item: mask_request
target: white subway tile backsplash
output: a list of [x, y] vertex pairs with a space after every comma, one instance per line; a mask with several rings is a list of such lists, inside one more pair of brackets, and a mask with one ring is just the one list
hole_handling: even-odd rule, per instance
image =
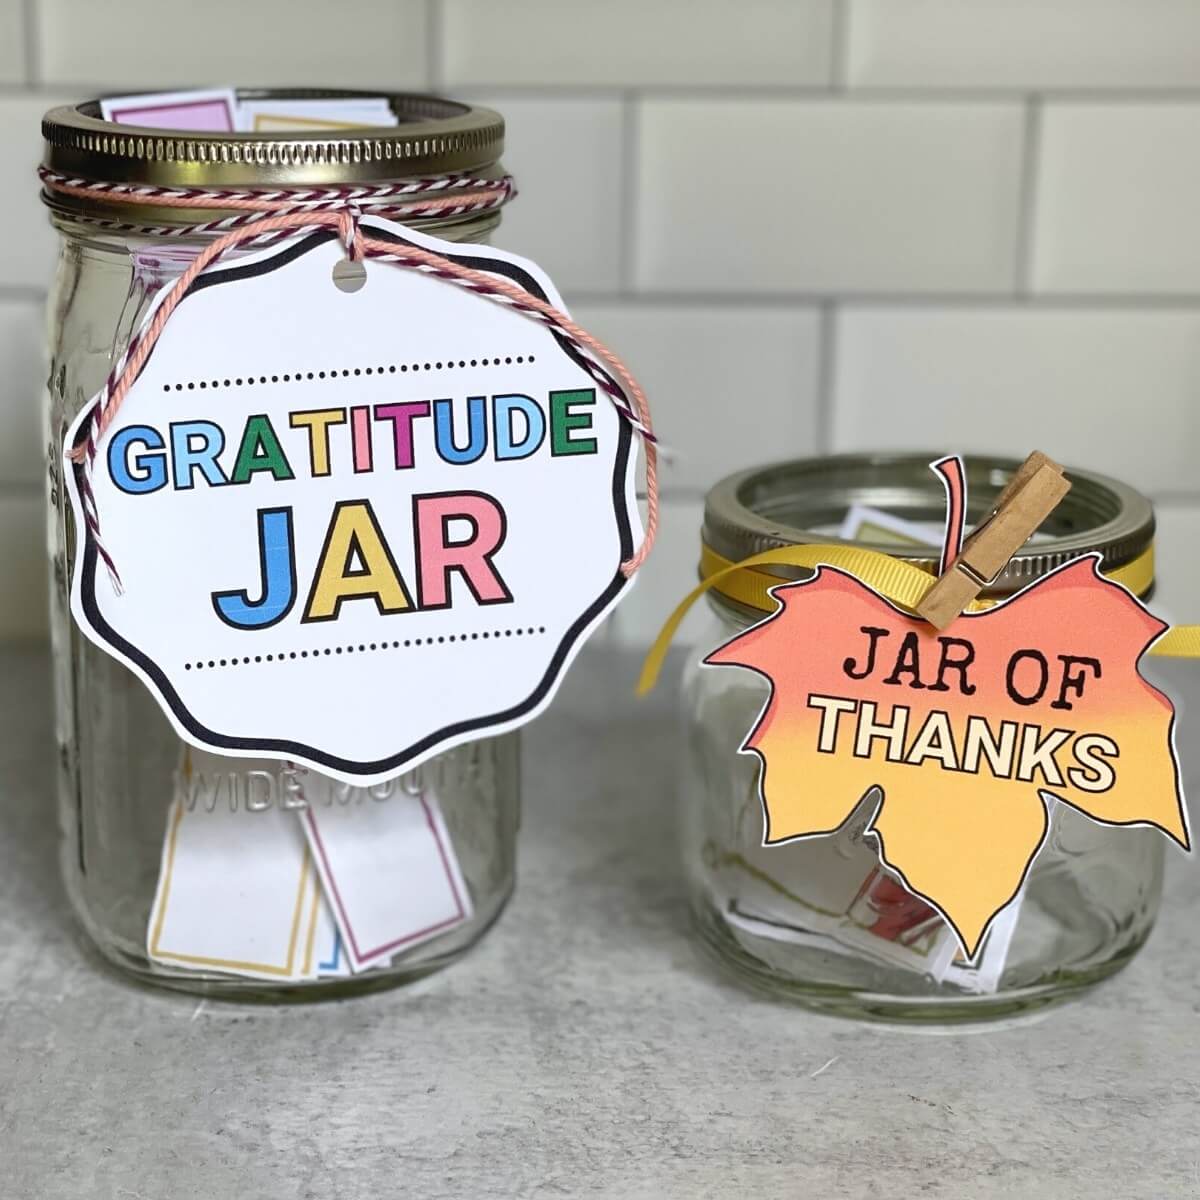
[[1193, 0], [848, 0], [847, 39], [850, 85], [927, 88], [1164, 88], [1196, 86], [1200, 81], [1200, 6]]
[[45, 288], [49, 283], [55, 260], [56, 237], [39, 197], [40, 189], [35, 172], [42, 153], [40, 122], [45, 110], [66, 101], [63, 97], [48, 95], [0, 95], [0, 225], [7, 233], [0, 241], [0, 287]]
[[0, 300], [0, 367], [3, 371], [4, 384], [0, 394], [0, 486], [16, 483], [40, 483], [44, 475], [46, 457], [42, 447], [41, 416], [41, 401], [45, 386], [45, 371], [43, 363], [43, 306], [39, 301]]
[[703, 490], [733, 470], [780, 457], [813, 453], [816, 447], [819, 376], [819, 319], [814, 310], [763, 309], [750, 306], [683, 306], [591, 304], [578, 306], [573, 314], [585, 327], [611, 345], [633, 371], [649, 398], [657, 434], [666, 448], [679, 456], [660, 468], [663, 490]]
[[619, 99], [520, 98], [457, 92], [473, 102], [499, 109], [506, 121], [504, 163], [516, 178], [520, 194], [505, 208], [501, 227], [493, 239], [497, 245], [532, 258], [545, 268], [561, 290], [612, 291], [620, 285], [622, 254], [621, 203], [623, 173], [622, 137], [623, 107]]
[[854, 102], [787, 100], [661, 100], [642, 104], [636, 220], [638, 287], [645, 290], [736, 292], [976, 292], [1010, 289], [1014, 283], [1023, 125], [1020, 106], [1001, 103]]
[[26, 79], [23, 0], [0, 0], [0, 83], [20, 83]]
[[44, 636], [47, 629], [47, 568], [46, 564], [44, 499], [40, 490], [31, 489], [28, 493], [0, 491], [0, 560], [5, 564], [0, 574], [0, 638], [13, 637]]
[[444, 77], [451, 86], [538, 85], [580, 86], [821, 84], [830, 76], [832, 0], [742, 0], [734, 7], [725, 0], [607, 0], [603, 3], [574, 4], [551, 0], [443, 0]]
[[1025, 454], [1037, 447], [1066, 463], [1110, 473], [1150, 492], [1195, 491], [1200, 485], [1196, 448], [1200, 447], [1200, 311], [974, 309], [908, 309], [852, 307], [840, 313], [832, 441], [837, 449], [886, 448]]
[[[872, 446], [1025, 453], [1035, 445], [1074, 463], [1109, 471], [1160, 495], [1160, 600], [1184, 620], [1200, 584], [1200, 476], [1192, 465], [1200, 440], [1200, 97], [1200, 2], [1190, 0], [611, 0], [601, 5], [522, 0], [348, 0], [334, 13], [318, 0], [208, 0], [202, 15], [147, 0], [0, 0], [0, 220], [11, 233], [0, 248], [0, 554], [0, 637], [44, 628], [39, 397], [43, 382], [40, 291], [50, 282], [55, 238], [38, 199], [39, 116], [60, 98], [19, 89], [32, 79], [58, 91], [130, 90], [226, 82], [444, 89], [499, 109], [509, 124], [505, 161], [521, 187], [494, 240], [544, 265], [581, 321], [621, 353], [647, 389], [662, 442], [679, 457], [662, 469], [663, 528], [658, 549], [608, 630], [620, 642], [643, 646], [694, 579], [702, 491], [727, 472], [773, 458]], [[810, 297], [832, 302], [832, 338]], [[1019, 304], [1011, 298], [1026, 285], [1050, 303]], [[844, 78], [847, 92], [819, 91]]]
[[1044, 115], [1034, 236], [1033, 287], [1044, 292], [1200, 294], [1200, 159], [1195, 150], [1200, 141], [1200, 103], [1171, 102], [1048, 105]]
[[1156, 587], [1153, 605], [1154, 611], [1165, 619], [1177, 623], [1194, 624], [1200, 622], [1200, 504], [1165, 502], [1156, 504]]
[[[651, 556], [639, 573], [634, 587], [622, 600], [610, 620], [610, 636], [618, 645], [644, 647], [652, 641], [673, 609], [696, 584], [703, 508], [701, 500], [676, 500], [666, 499], [661, 507], [659, 532]], [[703, 625], [705, 606], [701, 601], [693, 609], [676, 635], [673, 645], [685, 646]]]
[[40, 77], [53, 85], [93, 85], [117, 91], [225, 84], [333, 85], [398, 90], [426, 85], [427, 6], [424, 0], [340, 0], [335, 9], [316, 0], [257, 0], [250, 6], [240, 0], [206, 0], [201, 8], [174, 8], [154, 0], [121, 0], [117, 3], [89, 3], [76, 0], [39, 0]]

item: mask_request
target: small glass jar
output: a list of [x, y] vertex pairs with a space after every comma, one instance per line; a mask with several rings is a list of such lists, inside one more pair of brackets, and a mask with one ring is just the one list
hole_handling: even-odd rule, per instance
[[[686, 665], [683, 683], [686, 750], [681, 803], [684, 853], [691, 903], [702, 941], [721, 961], [750, 984], [816, 1009], [854, 1017], [913, 1022], [944, 1022], [997, 1017], [1061, 1000], [1105, 978], [1129, 961], [1150, 934], [1160, 901], [1166, 840], [1156, 829], [1103, 827], [1063, 803], [1052, 804], [1048, 840], [1035, 859], [1022, 895], [998, 917], [974, 967], [961, 962], [945, 921], [880, 865], [874, 838], [862, 833], [878, 799], [870, 794], [835, 834], [765, 847], [758, 757], [737, 752], [769, 696], [766, 681], [750, 670], [701, 666], [703, 656], [767, 614], [713, 588], [709, 593], [707, 622]], [[868, 506], [924, 527], [934, 548], [897, 542], [856, 541], [935, 571], [945, 504], [943, 489], [928, 468], [933, 455], [850, 455], [792, 462], [742, 472], [717, 484], [707, 495], [702, 540], [709, 551], [733, 562], [787, 544], [843, 542], [838, 533], [852, 505]], [[1072, 469], [1072, 490], [1041, 529], [983, 595], [1000, 598], [1082, 552], [1100, 551], [1105, 571], [1147, 560], [1155, 524], [1150, 501], [1117, 481]], [[1010, 460], [975, 458], [968, 461], [969, 524], [981, 519], [1018, 464]], [[759, 569], [784, 578], [806, 578], [812, 572], [784, 567]], [[1138, 591], [1150, 593], [1152, 566]]]
[[[159, 874], [168, 811], [180, 788], [181, 745], [155, 700], [132, 672], [79, 634], [68, 611], [75, 533], [60, 482], [60, 455], [67, 426], [98, 389], [160, 286], [182, 270], [204, 239], [134, 236], [99, 224], [192, 225], [233, 214], [222, 211], [97, 203], [48, 192], [43, 196], [61, 238], [56, 276], [48, 305], [49, 384], [44, 414], [48, 469], [51, 632], [55, 674], [59, 804], [63, 875], [75, 912], [104, 958], [145, 982], [231, 999], [310, 999], [393, 986], [454, 962], [495, 922], [515, 884], [515, 838], [519, 816], [519, 734], [483, 739], [447, 752], [387, 785], [342, 795], [346, 802], [371, 802], [428, 789], [436, 795], [472, 903], [470, 919], [358, 976], [275, 983], [168, 965], [147, 958], [147, 926]], [[44, 118], [45, 166], [61, 174], [99, 181], [238, 188], [374, 183], [468, 172], [477, 177], [500, 178], [504, 125], [498, 113], [428, 96], [390, 95], [397, 127], [279, 134], [183, 133], [135, 129], [100, 121], [98, 101], [54, 109]], [[264, 791], [262, 763], [230, 758], [221, 760], [222, 802], [238, 805], [249, 837], [264, 811], [301, 804], [283, 763]], [[414, 220], [411, 224], [451, 241], [486, 243], [500, 218], [494, 210], [448, 218]], [[241, 89], [243, 99], [351, 99], [379, 93], [309, 89]]]

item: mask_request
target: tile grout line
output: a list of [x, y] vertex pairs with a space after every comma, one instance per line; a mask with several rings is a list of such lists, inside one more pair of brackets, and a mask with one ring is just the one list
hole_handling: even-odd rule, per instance
[[845, 94], [848, 89], [849, 67], [849, 28], [851, 16], [850, 11], [852, 0], [830, 0], [830, 39], [829, 52], [830, 56], [829, 85], [831, 91], [837, 94]]
[[709, 488], [705, 485], [689, 484], [681, 484], [663, 488], [660, 492], [660, 496], [666, 505], [678, 506], [703, 501]]
[[11, 500], [43, 499], [45, 492], [43, 484], [40, 479], [27, 481], [19, 480], [0, 480], [0, 503]]
[[[834, 87], [829, 83], [797, 84], [758, 84], [750, 82], [730, 84], [658, 84], [648, 80], [625, 88], [649, 97], [704, 101], [727, 99], [821, 101], [831, 100], [883, 104], [905, 102], [969, 106], [1005, 102], [1020, 106], [1032, 92], [1032, 87], [983, 87], [911, 85], [861, 85]], [[1046, 104], [1143, 105], [1200, 104], [1200, 86], [1146, 87], [1071, 88], [1037, 87], [1037, 95]], [[486, 79], [472, 83], [468, 90], [512, 97], [583, 99], [610, 97], [618, 88], [611, 84], [489, 83]], [[24, 83], [0, 82], [0, 97], [40, 92], [97, 92], [113, 88], [112, 79], [78, 79], [68, 82], [43, 80], [39, 69]], [[26, 55], [40, 51], [39, 24], [25, 21]], [[444, 11], [440, 0], [425, 0], [430, 9], [436, 8], [438, 19], [434, 24], [440, 49], [444, 48]], [[36, 0], [22, 0], [26, 11], [37, 13]], [[426, 53], [433, 40], [427, 29]]]
[[826, 304], [848, 305], [869, 309], [952, 309], [973, 312], [1020, 308], [1034, 311], [1087, 313], [1119, 311], [1200, 313], [1200, 293], [1182, 293], [1177, 295], [1049, 293], [1043, 292], [1023, 298], [1008, 290], [991, 293], [921, 292], [775, 292], [717, 291], [677, 292], [647, 288], [629, 292], [572, 288], [569, 295], [572, 304], [591, 305], [675, 306], [681, 308], [715, 308], [745, 306], [773, 309], [803, 307], [818, 308]]
[[444, 65], [443, 61], [444, 41], [444, 16], [441, 0], [426, 0], [426, 77], [428, 81], [429, 90], [437, 93], [444, 85]]
[[10, 284], [0, 284], [0, 301], [18, 301], [33, 302], [44, 304], [47, 298], [46, 288], [32, 285]]
[[23, 0], [22, 5], [23, 31], [23, 49], [25, 60], [25, 75], [26, 85], [30, 87], [38, 87], [41, 79], [41, 59], [40, 18], [37, 0]]
[[1023, 140], [1020, 169], [1015, 256], [1013, 269], [1014, 287], [1019, 298], [1028, 299], [1032, 291], [1032, 279], [1036, 248], [1036, 227], [1037, 206], [1040, 193], [1040, 163], [1042, 139], [1043, 105], [1040, 95], [1031, 94], [1026, 103], [1023, 121]]
[[[569, 294], [571, 305], [666, 306], [703, 309], [748, 306], [771, 310], [800, 307], [820, 309], [823, 305], [838, 305], [869, 309], [951, 309], [973, 312], [1019, 308], [1033, 311], [1090, 313], [1128, 310], [1149, 313], [1200, 313], [1200, 292], [1171, 294], [1041, 292], [1021, 297], [1009, 292], [982, 293], [928, 292], [777, 292], [713, 291], [679, 292], [652, 289], [626, 290], [597, 290], [571, 287]], [[0, 283], [0, 301], [45, 303], [48, 291], [41, 285]]]
[[[521, 83], [491, 82], [485, 79], [470, 83], [469, 90], [511, 97], [584, 99], [610, 97], [614, 91], [629, 90], [648, 97], [703, 101], [727, 99], [821, 101], [831, 99], [881, 104], [904, 102], [956, 105], [993, 105], [1001, 101], [1020, 106], [1033, 92], [1034, 86], [988, 87], [909, 85], [848, 85], [835, 88], [829, 83], [805, 83], [661, 84], [650, 81], [624, 85], [597, 83]], [[1152, 88], [1138, 87], [1123, 88], [1115, 85], [1108, 88], [1059, 88], [1038, 86], [1035, 93], [1046, 103], [1110, 105], [1200, 104], [1200, 86]], [[28, 85], [0, 84], [0, 93], [24, 91]], [[53, 85], [38, 82], [35, 86], [46, 90]], [[437, 5], [442, 16], [439, 0], [426, 0]], [[76, 90], [85, 84], [71, 84]]]
[[838, 356], [838, 326], [839, 310], [834, 302], [823, 303], [820, 309], [818, 338], [817, 401], [815, 427], [815, 443], [818, 454], [828, 454], [832, 451], [835, 396]]
[[1156, 504], [1177, 505], [1192, 507], [1200, 507], [1200, 489], [1178, 489], [1167, 489], [1147, 491], [1147, 493]]
[[640, 180], [640, 142], [641, 136], [639, 98], [637, 91], [626, 90], [622, 93], [621, 132], [621, 169], [618, 237], [621, 250], [618, 266], [618, 290], [623, 299], [634, 294], [637, 274], [639, 243], [637, 213], [637, 193]]
[[[660, 486], [659, 496], [664, 508], [673, 507], [682, 507], [702, 502], [709, 490], [707, 485], [691, 484], [665, 485]], [[1142, 491], [1157, 505], [1200, 510], [1200, 490], [1150, 489], [1143, 487]], [[0, 503], [9, 500], [42, 500], [44, 496], [44, 486], [39, 480], [0, 480]], [[825, 454], [834, 452], [831, 445], [818, 447], [818, 453]]]
[[[659, 497], [665, 507], [675, 506], [702, 501], [707, 492], [707, 486], [692, 484], [678, 484], [664, 483], [660, 482]], [[8, 480], [0, 479], [0, 504], [8, 500], [43, 500], [45, 492], [44, 486], [41, 480]], [[1177, 494], [1170, 497], [1176, 501], [1193, 499], [1183, 494]], [[1200, 492], [1193, 498], [1200, 504]]]

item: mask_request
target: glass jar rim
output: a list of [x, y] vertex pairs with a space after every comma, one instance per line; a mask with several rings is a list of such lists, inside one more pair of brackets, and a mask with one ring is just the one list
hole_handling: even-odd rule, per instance
[[[851, 505], [867, 505], [913, 521], [932, 521], [940, 525], [944, 519], [945, 501], [943, 487], [928, 465], [941, 455], [908, 451], [903, 453], [856, 453], [791, 460], [744, 470], [720, 480], [706, 495], [702, 536], [705, 546], [732, 562], [778, 547], [819, 543], [852, 544], [887, 553], [937, 573], [938, 550], [927, 547], [843, 539], [836, 532]], [[983, 594], [994, 598], [1007, 595], [1084, 553], [1099, 552], [1102, 570], [1109, 571], [1133, 561], [1152, 547], [1155, 523], [1151, 501], [1123, 482], [1094, 472], [1066, 468], [1073, 487], [1035, 539], [1022, 548]], [[970, 455], [965, 459], [968, 487], [968, 525], [980, 519], [1020, 464], [1016, 458]], [[784, 567], [769, 570], [786, 578], [808, 573]]]
[[[43, 116], [44, 167], [58, 174], [108, 183], [135, 183], [160, 187], [269, 188], [384, 182], [416, 177], [467, 172], [493, 177], [502, 173], [497, 165], [504, 148], [504, 120], [495, 110], [431, 95], [327, 88], [235, 88], [239, 100], [351, 100], [384, 97], [397, 116], [399, 125], [356, 129], [242, 133], [166, 130], [101, 120], [99, 99], [53, 108]], [[53, 209], [86, 213], [95, 206], [88, 201], [56, 194], [45, 198]], [[139, 206], [126, 204], [123, 210], [135, 217]], [[177, 209], [175, 214], [182, 219], [187, 210]]]

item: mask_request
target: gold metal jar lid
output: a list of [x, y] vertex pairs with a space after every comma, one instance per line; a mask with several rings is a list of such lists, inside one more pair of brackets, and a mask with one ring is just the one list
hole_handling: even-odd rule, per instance
[[[846, 512], [855, 504], [873, 507], [910, 521], [929, 523], [940, 529], [945, 517], [945, 491], [927, 465], [940, 455], [932, 453], [850, 454], [794, 460], [738, 472], [717, 483], [706, 496], [702, 539], [715, 553], [735, 562], [760, 552], [782, 546], [820, 543], [849, 544], [837, 535]], [[1014, 557], [984, 594], [995, 598], [1006, 595], [1083, 553], [1099, 551], [1106, 572], [1128, 564], [1152, 547], [1155, 524], [1152, 502], [1128, 485], [1097, 473], [1067, 468], [1072, 488], [1035, 537]], [[1019, 465], [1016, 459], [967, 455], [968, 528], [989, 513], [992, 503]], [[855, 540], [853, 544], [879, 550], [936, 572], [938, 551], [927, 548]], [[789, 578], [805, 577], [811, 572], [785, 567], [759, 568]]]
[[[169, 187], [297, 187], [382, 181], [465, 172], [495, 178], [504, 143], [504, 120], [496, 111], [429, 95], [383, 93], [400, 123], [396, 126], [314, 132], [243, 133], [175, 131], [127, 125], [101, 120], [99, 100], [54, 108], [43, 117], [44, 166], [60, 174], [111, 183], [141, 183]], [[306, 88], [238, 88], [239, 100], [337, 100], [379, 97], [382, 93], [358, 90]], [[195, 212], [122, 204], [125, 219], [196, 221]], [[57, 195], [44, 197], [53, 210], [97, 215], [95, 203]]]

